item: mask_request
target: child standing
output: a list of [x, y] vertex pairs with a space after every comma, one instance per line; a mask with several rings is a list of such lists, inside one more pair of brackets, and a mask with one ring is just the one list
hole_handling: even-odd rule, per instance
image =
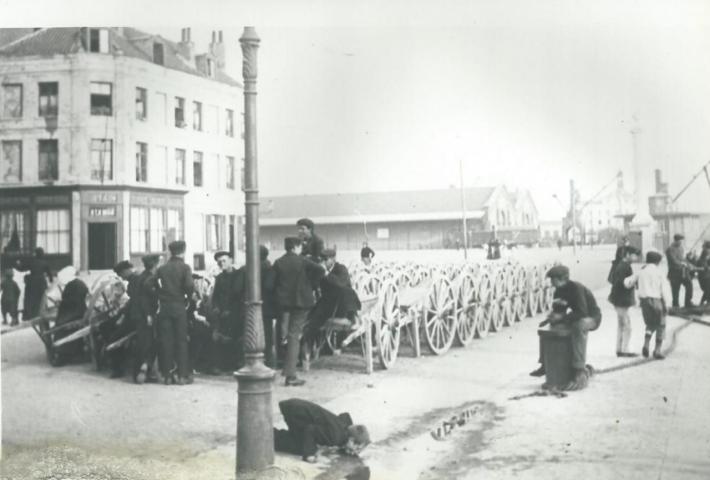
[[646, 326], [644, 344], [642, 351], [643, 357], [648, 357], [651, 338], [655, 332], [655, 348], [652, 355], [656, 359], [664, 359], [661, 348], [665, 334], [666, 316], [668, 306], [670, 302], [670, 294], [665, 277], [658, 266], [663, 258], [660, 253], [651, 251], [646, 254], [646, 264], [640, 271], [633, 280], [637, 287], [644, 321]]
[[8, 269], [3, 272], [3, 277], [0, 283], [0, 288], [2, 291], [0, 299], [2, 318], [2, 323], [7, 324], [6, 316], [9, 314], [11, 318], [11, 326], [14, 326], [18, 324], [18, 304], [20, 295], [20, 291], [19, 287], [13, 278], [13, 269]]

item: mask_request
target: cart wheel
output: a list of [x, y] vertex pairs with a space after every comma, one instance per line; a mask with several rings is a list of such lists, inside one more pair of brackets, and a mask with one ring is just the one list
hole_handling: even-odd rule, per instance
[[50, 365], [54, 367], [58, 367], [63, 365], [63, 358], [58, 350], [48, 345], [45, 346], [47, 359]]
[[507, 297], [502, 300], [500, 304], [502, 321], [504, 327], [508, 327], [512, 325], [515, 321], [515, 311], [513, 302], [513, 298]]
[[485, 338], [488, 334], [491, 328], [491, 315], [490, 317], [491, 306], [493, 302], [490, 277], [486, 272], [482, 272], [478, 281], [477, 298], [478, 302], [477, 307], [477, 311], [478, 319], [476, 333], [478, 338]]
[[448, 351], [455, 337], [457, 319], [455, 311], [456, 301], [449, 280], [444, 275], [433, 281], [425, 302], [424, 313], [424, 331], [427, 344], [432, 352], [438, 356]]
[[324, 340], [325, 344], [327, 344], [332, 354], [339, 348], [338, 345], [339, 341], [338, 340], [338, 331], [337, 331], [331, 327], [326, 327], [326, 328], [323, 334], [324, 336]]
[[378, 307], [379, 317], [375, 323], [376, 327], [376, 338], [380, 362], [384, 369], [391, 369], [396, 360], [400, 342], [400, 317], [401, 313], [400, 309], [398, 291], [396, 285], [392, 280], [385, 283], [382, 289]]
[[522, 321], [525, 317], [527, 313], [527, 296], [523, 293], [518, 293], [515, 298], [514, 306], [515, 308], [515, 318], [516, 322]]
[[504, 313], [499, 300], [494, 298], [490, 305], [489, 313], [490, 323], [490, 330], [494, 332], [498, 332], [502, 330], [504, 321]]
[[456, 332], [456, 336], [460, 344], [464, 346], [468, 346], [473, 341], [476, 331], [479, 316], [473, 279], [471, 273], [466, 273], [460, 279], [458, 291], [458, 315]]

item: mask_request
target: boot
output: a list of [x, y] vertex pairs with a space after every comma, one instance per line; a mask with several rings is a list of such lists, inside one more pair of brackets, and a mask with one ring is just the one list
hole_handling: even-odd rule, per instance
[[541, 365], [539, 368], [529, 373], [531, 374], [528, 375], [535, 377], [540, 377], [544, 376], [546, 372], [545, 371], [544, 365]]

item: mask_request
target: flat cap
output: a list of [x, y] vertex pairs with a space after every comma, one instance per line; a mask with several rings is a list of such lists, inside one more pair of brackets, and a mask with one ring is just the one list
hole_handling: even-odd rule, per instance
[[181, 240], [178, 240], [171, 242], [168, 246], [169, 251], [174, 255], [184, 253], [186, 249], [186, 245], [185, 241]]
[[233, 258], [232, 254], [228, 251], [220, 250], [222, 251], [217, 251], [214, 255], [214, 260], [216, 261], [221, 257], [226, 255], [227, 256], [231, 258]]
[[130, 261], [126, 260], [124, 260], [115, 265], [113, 269], [114, 272], [119, 275], [125, 270], [134, 268], [134, 266]]
[[569, 278], [569, 268], [563, 265], [556, 265], [551, 268], [547, 272], [546, 276], [552, 278]]
[[685, 239], [684, 235], [680, 234], [675, 234], [673, 237], [674, 241], [677, 241]]
[[307, 218], [300, 218], [296, 223], [297, 226], [304, 226], [312, 230], [314, 229], [314, 223], [311, 219]]
[[324, 258], [335, 258], [336, 256], [336, 250], [331, 248], [328, 248], [323, 250], [321, 256]]
[[142, 257], [142, 262], [145, 268], [151, 268], [155, 265], [159, 263], [160, 259], [160, 255], [158, 254], [150, 254]]
[[658, 252], [654, 251], [648, 251], [646, 254], [646, 263], [660, 264], [658, 263], [660, 263], [662, 259], [662, 255]]

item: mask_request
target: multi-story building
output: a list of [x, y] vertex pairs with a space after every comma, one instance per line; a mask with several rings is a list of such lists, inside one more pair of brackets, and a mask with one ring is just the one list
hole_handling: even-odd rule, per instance
[[194, 259], [195, 267], [202, 268], [204, 255], [219, 249], [234, 249], [239, 215], [243, 213], [243, 197], [238, 181], [243, 151], [241, 84], [225, 74], [225, 48], [221, 33], [214, 33], [207, 53], [195, 55], [189, 29], [183, 29], [180, 43], [130, 28], [76, 28], [37, 29], [0, 36], [13, 41], [0, 46], [0, 252], [4, 265], [32, 252], [35, 247], [42, 247], [56, 268], [70, 264], [82, 270], [108, 269], [123, 258], [135, 259], [147, 253], [163, 253], [171, 239], [186, 239], [189, 260]]

